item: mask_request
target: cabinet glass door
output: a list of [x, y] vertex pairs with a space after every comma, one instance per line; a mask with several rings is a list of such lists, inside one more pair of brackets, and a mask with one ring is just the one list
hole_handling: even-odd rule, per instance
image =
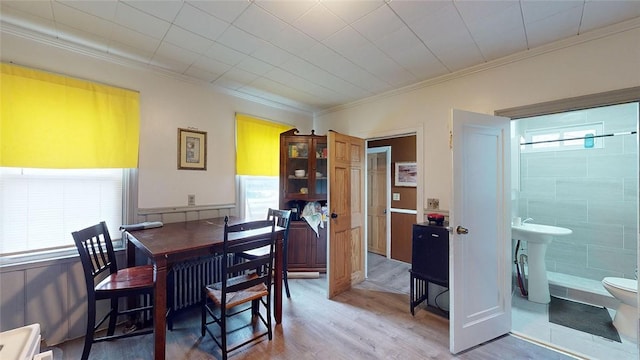
[[287, 175], [287, 192], [293, 195], [298, 194], [305, 195], [309, 193], [309, 154], [309, 145], [308, 141], [292, 141], [287, 143], [287, 162], [286, 167]]
[[321, 142], [318, 140], [314, 140], [315, 158], [314, 179], [315, 177], [314, 190], [316, 195], [326, 195], [327, 193], [327, 146], [326, 142]]

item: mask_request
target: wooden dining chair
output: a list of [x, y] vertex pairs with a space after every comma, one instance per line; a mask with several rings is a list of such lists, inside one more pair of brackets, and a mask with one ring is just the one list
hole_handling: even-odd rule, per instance
[[[72, 233], [82, 263], [87, 291], [88, 310], [85, 340], [81, 360], [87, 360], [93, 343], [112, 340], [146, 334], [154, 332], [152, 328], [137, 330], [120, 334], [115, 334], [118, 316], [123, 315], [130, 315], [154, 309], [151, 303], [155, 286], [152, 265], [140, 266], [118, 269], [113, 245], [105, 221]], [[119, 299], [134, 296], [146, 295], [142, 306], [130, 309], [119, 309]], [[110, 310], [96, 323], [97, 302], [101, 300], [110, 300]], [[106, 336], [96, 337], [96, 332], [107, 319], [109, 319]]]
[[[263, 247], [270, 249], [266, 254], [230, 264], [225, 261], [222, 265], [222, 277], [220, 282], [205, 286], [202, 307], [201, 335], [208, 333], [221, 349], [222, 353], [222, 359], [226, 360], [229, 353], [266, 335], [272, 341], [271, 291], [272, 271], [276, 237], [274, 220], [261, 220], [232, 225], [228, 225], [228, 217], [225, 217], [223, 252], [225, 258], [230, 254], [235, 254]], [[230, 347], [228, 343], [227, 334], [251, 326], [251, 336], [242, 337], [243, 341]], [[236, 329], [229, 329], [230, 318], [238, 316], [251, 309], [251, 318], [246, 325]], [[266, 329], [262, 331], [256, 330], [256, 318], [260, 319]], [[216, 324], [219, 328], [219, 335], [211, 326]], [[262, 315], [261, 308], [265, 309], [266, 315]], [[234, 327], [241, 322], [235, 321]]]
[[[283, 210], [268, 208], [267, 220], [273, 219], [276, 223], [276, 226], [284, 228], [283, 237], [283, 250], [282, 265], [283, 273], [282, 277], [284, 284], [287, 297], [291, 298], [288, 282], [288, 236], [290, 224], [291, 210]], [[263, 248], [247, 251], [241, 254], [235, 255], [242, 258], [247, 259], [257, 256], [263, 255], [270, 250], [266, 247]]]

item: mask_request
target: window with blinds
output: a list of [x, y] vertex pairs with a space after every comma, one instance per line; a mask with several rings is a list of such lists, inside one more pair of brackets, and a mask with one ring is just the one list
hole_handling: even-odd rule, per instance
[[1, 207], [0, 226], [1, 231], [0, 254], [4, 259], [39, 252], [53, 252], [66, 249], [75, 250], [71, 233], [105, 220], [114, 239], [121, 238], [118, 228], [122, 224], [123, 204], [123, 169], [44, 169], [22, 168], [0, 168], [0, 199]]
[[28, 261], [62, 255], [61, 251], [68, 248], [69, 254], [77, 253], [70, 233], [106, 220], [113, 239], [121, 238], [118, 229], [128, 208], [124, 200], [132, 197], [127, 192], [128, 177], [138, 165], [140, 114], [138, 92], [20, 66], [3, 62], [0, 66], [0, 95], [2, 99], [0, 113], [0, 264]]
[[279, 177], [280, 134], [294, 127], [277, 123], [243, 114], [236, 114], [236, 170], [238, 186], [238, 200], [240, 216], [248, 220], [266, 219], [268, 208], [279, 208]]

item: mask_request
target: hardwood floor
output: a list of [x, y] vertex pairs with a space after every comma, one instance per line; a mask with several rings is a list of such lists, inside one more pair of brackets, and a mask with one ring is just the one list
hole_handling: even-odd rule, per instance
[[[292, 298], [285, 298], [283, 305], [283, 324], [275, 327], [273, 341], [263, 340], [231, 354], [231, 359], [452, 359], [572, 359], [570, 357], [512, 336], [503, 337], [455, 356], [449, 353], [449, 320], [418, 308], [414, 317], [409, 313], [408, 293], [392, 289], [385, 289], [384, 274], [374, 275], [372, 279], [356, 286], [351, 290], [331, 300], [326, 299], [326, 275], [316, 279], [289, 279]], [[167, 359], [221, 359], [220, 351], [209, 337], [200, 338], [200, 325], [199, 308], [180, 314], [176, 319], [174, 330], [167, 335]], [[152, 359], [152, 335], [145, 336], [95, 344], [92, 349], [90, 359], [117, 360], [128, 359]], [[82, 338], [54, 346], [54, 360], [79, 359], [82, 347]], [[384, 268], [388, 275], [391, 271], [386, 264]]]
[[374, 285], [379, 286], [381, 290], [394, 292], [402, 294], [409, 294], [410, 290], [410, 278], [409, 271], [412, 265], [399, 261], [386, 259], [386, 257], [376, 254], [368, 253], [367, 259], [368, 263], [368, 272], [367, 285], [371, 286]]

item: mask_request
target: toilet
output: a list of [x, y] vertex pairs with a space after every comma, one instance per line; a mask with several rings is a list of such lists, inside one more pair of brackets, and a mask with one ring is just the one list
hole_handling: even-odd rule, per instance
[[613, 323], [618, 332], [628, 338], [637, 341], [637, 328], [638, 324], [637, 313], [637, 299], [638, 293], [637, 280], [614, 277], [607, 277], [602, 280], [602, 284], [607, 291], [621, 303], [616, 312]]

